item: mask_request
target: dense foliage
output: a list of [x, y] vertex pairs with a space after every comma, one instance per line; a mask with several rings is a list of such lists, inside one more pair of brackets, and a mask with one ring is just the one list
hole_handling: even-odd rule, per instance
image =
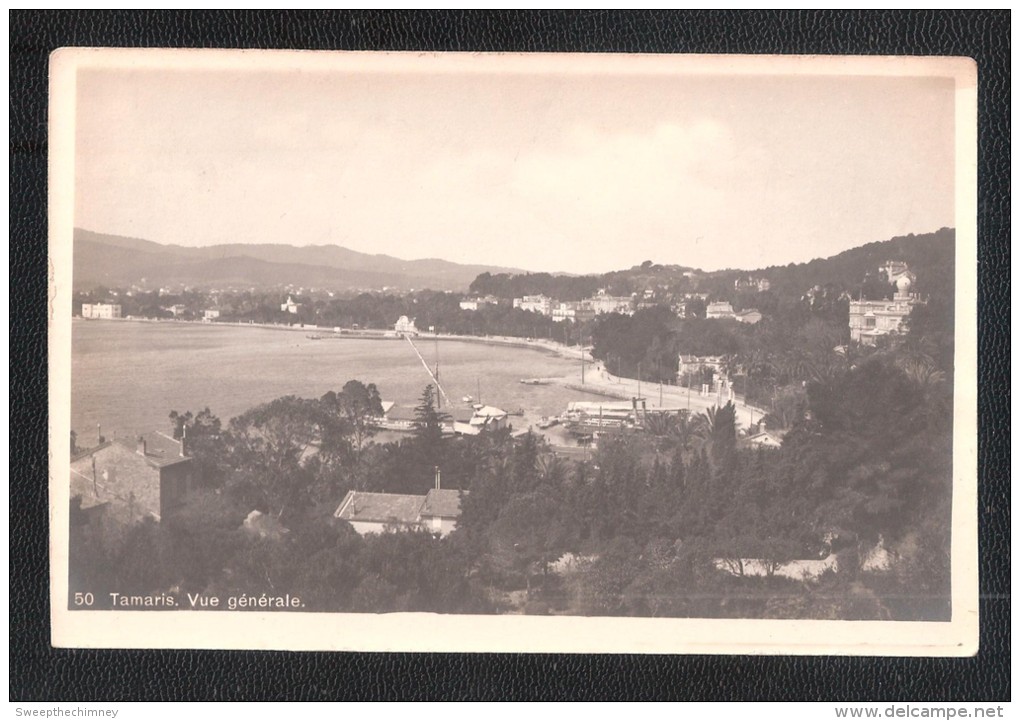
[[[810, 413], [796, 422], [779, 449], [751, 448], [740, 437], [732, 404], [699, 416], [650, 416], [643, 431], [604, 436], [588, 462], [565, 461], [538, 436], [492, 432], [469, 438], [442, 436], [431, 387], [423, 392], [414, 433], [399, 443], [376, 444], [358, 428], [365, 414], [376, 412], [377, 390], [355, 381], [317, 401], [284, 397], [243, 414], [222, 429], [208, 411], [172, 415], [175, 430], [185, 428], [202, 466], [220, 470], [186, 509], [163, 524], [144, 523], [132, 529], [118, 549], [78, 547], [72, 557], [79, 587], [248, 593], [287, 588], [316, 610], [406, 610], [746, 617], [943, 619], [948, 617], [951, 475], [951, 387], [933, 357], [917, 353], [917, 346], [935, 347], [915, 331], [900, 347], [881, 349], [808, 382], [805, 402]], [[422, 532], [361, 537], [330, 516], [348, 489], [424, 494], [431, 485], [436, 467], [442, 468], [444, 487], [465, 489], [458, 530], [442, 540]], [[805, 582], [780, 572], [790, 561], [814, 562], [835, 559], [817, 581]], [[280, 522], [281, 534], [264, 538], [245, 531], [241, 521], [254, 509]], [[896, 559], [887, 568], [866, 565], [877, 552]]]

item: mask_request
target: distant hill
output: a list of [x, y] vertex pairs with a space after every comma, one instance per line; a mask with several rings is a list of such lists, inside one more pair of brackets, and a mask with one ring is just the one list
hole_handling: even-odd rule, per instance
[[739, 281], [769, 280], [772, 296], [799, 297], [816, 285], [857, 296], [867, 281], [880, 282], [878, 268], [888, 260], [905, 261], [917, 280], [913, 290], [924, 294], [953, 285], [955, 230], [944, 228], [934, 233], [903, 236], [860, 246], [831, 257], [816, 259], [803, 263], [749, 270], [729, 269], [707, 272], [681, 265], [662, 265], [647, 261], [631, 268], [597, 275], [566, 277], [543, 273], [482, 273], [471, 285], [472, 292], [490, 294], [506, 298], [539, 293], [563, 300], [577, 300], [604, 288], [617, 295], [626, 295], [651, 289], [677, 294], [694, 291], [708, 293], [713, 300], [734, 300]]
[[401, 290], [429, 288], [436, 290], [464, 291], [478, 274], [522, 271], [491, 266], [465, 265], [438, 259], [405, 260], [385, 255], [365, 254], [335, 245], [312, 246], [227, 244], [195, 248], [161, 244], [145, 240], [74, 229], [74, 289], [87, 289], [100, 285], [112, 287], [140, 284], [159, 286], [182, 284], [199, 287], [251, 286], [270, 287], [290, 285], [338, 290], [395, 288]]
[[913, 290], [923, 294], [939, 292], [940, 288], [953, 285], [955, 264], [955, 229], [943, 228], [933, 233], [900, 236], [850, 249], [829, 258], [815, 259], [805, 263], [775, 266], [753, 271], [719, 271], [716, 275], [729, 281], [747, 275], [769, 279], [773, 291], [788, 294], [798, 294], [814, 286], [830, 286], [846, 290], [854, 296], [868, 276], [877, 277], [879, 266], [890, 260], [904, 261], [917, 279]]

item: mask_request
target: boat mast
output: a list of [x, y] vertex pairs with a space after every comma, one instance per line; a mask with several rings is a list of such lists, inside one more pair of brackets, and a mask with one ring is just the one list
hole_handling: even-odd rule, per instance
[[[438, 334], [438, 330], [436, 326], [433, 326], [434, 331], [435, 349], [435, 378], [437, 386], [439, 386], [440, 368], [439, 357]], [[443, 394], [439, 393], [437, 396], [437, 410], [441, 410], [441, 398]]]

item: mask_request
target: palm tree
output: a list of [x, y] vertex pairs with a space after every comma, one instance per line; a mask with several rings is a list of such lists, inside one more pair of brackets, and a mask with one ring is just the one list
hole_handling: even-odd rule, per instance
[[703, 414], [699, 414], [700, 419], [696, 437], [700, 440], [700, 448], [706, 450], [714, 457], [727, 453], [734, 448], [736, 437], [736, 408], [732, 402], [727, 402], [723, 407], [712, 406]]
[[559, 456], [550, 453], [539, 457], [538, 464], [539, 477], [546, 483], [553, 486], [559, 486], [566, 480], [568, 469], [566, 464]]
[[646, 413], [643, 420], [643, 430], [647, 433], [655, 437], [660, 438], [671, 435], [677, 422], [677, 417], [671, 413], [661, 412]]

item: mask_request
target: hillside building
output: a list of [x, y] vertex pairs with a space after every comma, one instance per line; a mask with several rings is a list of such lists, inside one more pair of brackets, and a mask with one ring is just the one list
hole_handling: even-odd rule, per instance
[[734, 281], [734, 288], [737, 290], [755, 290], [758, 292], [764, 292], [769, 290], [771, 286], [770, 282], [767, 278], [746, 277], [744, 278], [739, 278]]
[[875, 345], [878, 339], [885, 336], [900, 334], [905, 331], [905, 321], [913, 309], [920, 301], [910, 291], [912, 284], [909, 275], [902, 274], [896, 282], [896, 290], [893, 300], [865, 300], [851, 301], [849, 305], [849, 325], [851, 333], [851, 339], [865, 345]]
[[706, 310], [706, 319], [734, 319], [734, 311], [730, 302], [714, 302], [708, 304]]
[[147, 437], [139, 436], [134, 442], [119, 440], [107, 442], [72, 457], [70, 468], [70, 492], [73, 521], [80, 527], [88, 527], [93, 536], [107, 537], [119, 534], [135, 523], [148, 518], [158, 522], [169, 517], [184, 504], [188, 495], [196, 485], [194, 459], [188, 454], [185, 440], [177, 440], [156, 431]]
[[513, 300], [513, 307], [547, 316], [551, 315], [552, 299], [543, 295], [527, 295]]
[[900, 277], [907, 276], [911, 276], [908, 265], [905, 262], [897, 260], [889, 260], [879, 268], [880, 272], [885, 273], [890, 284], [894, 284], [898, 281]]
[[561, 302], [551, 310], [551, 317], [553, 321], [558, 322], [568, 321], [579, 322], [587, 322], [593, 320], [596, 314], [593, 308], [585, 302]]
[[282, 312], [287, 312], [293, 314], [297, 314], [302, 306], [302, 304], [295, 302], [292, 296], [288, 295], [286, 303], [281, 304], [280, 308]]
[[467, 310], [476, 311], [485, 306], [490, 305], [498, 305], [498, 299], [491, 296], [485, 296], [487, 297], [471, 298], [466, 298], [460, 301], [459, 304], [460, 309]]
[[746, 309], [735, 313], [732, 317], [740, 323], [755, 324], [762, 320], [762, 314], [756, 309]]
[[634, 311], [632, 298], [628, 296], [614, 296], [608, 295], [605, 289], [600, 289], [595, 296], [584, 300], [584, 302], [591, 308], [595, 315], [599, 315], [609, 313], [616, 313], [628, 315], [633, 315]]

